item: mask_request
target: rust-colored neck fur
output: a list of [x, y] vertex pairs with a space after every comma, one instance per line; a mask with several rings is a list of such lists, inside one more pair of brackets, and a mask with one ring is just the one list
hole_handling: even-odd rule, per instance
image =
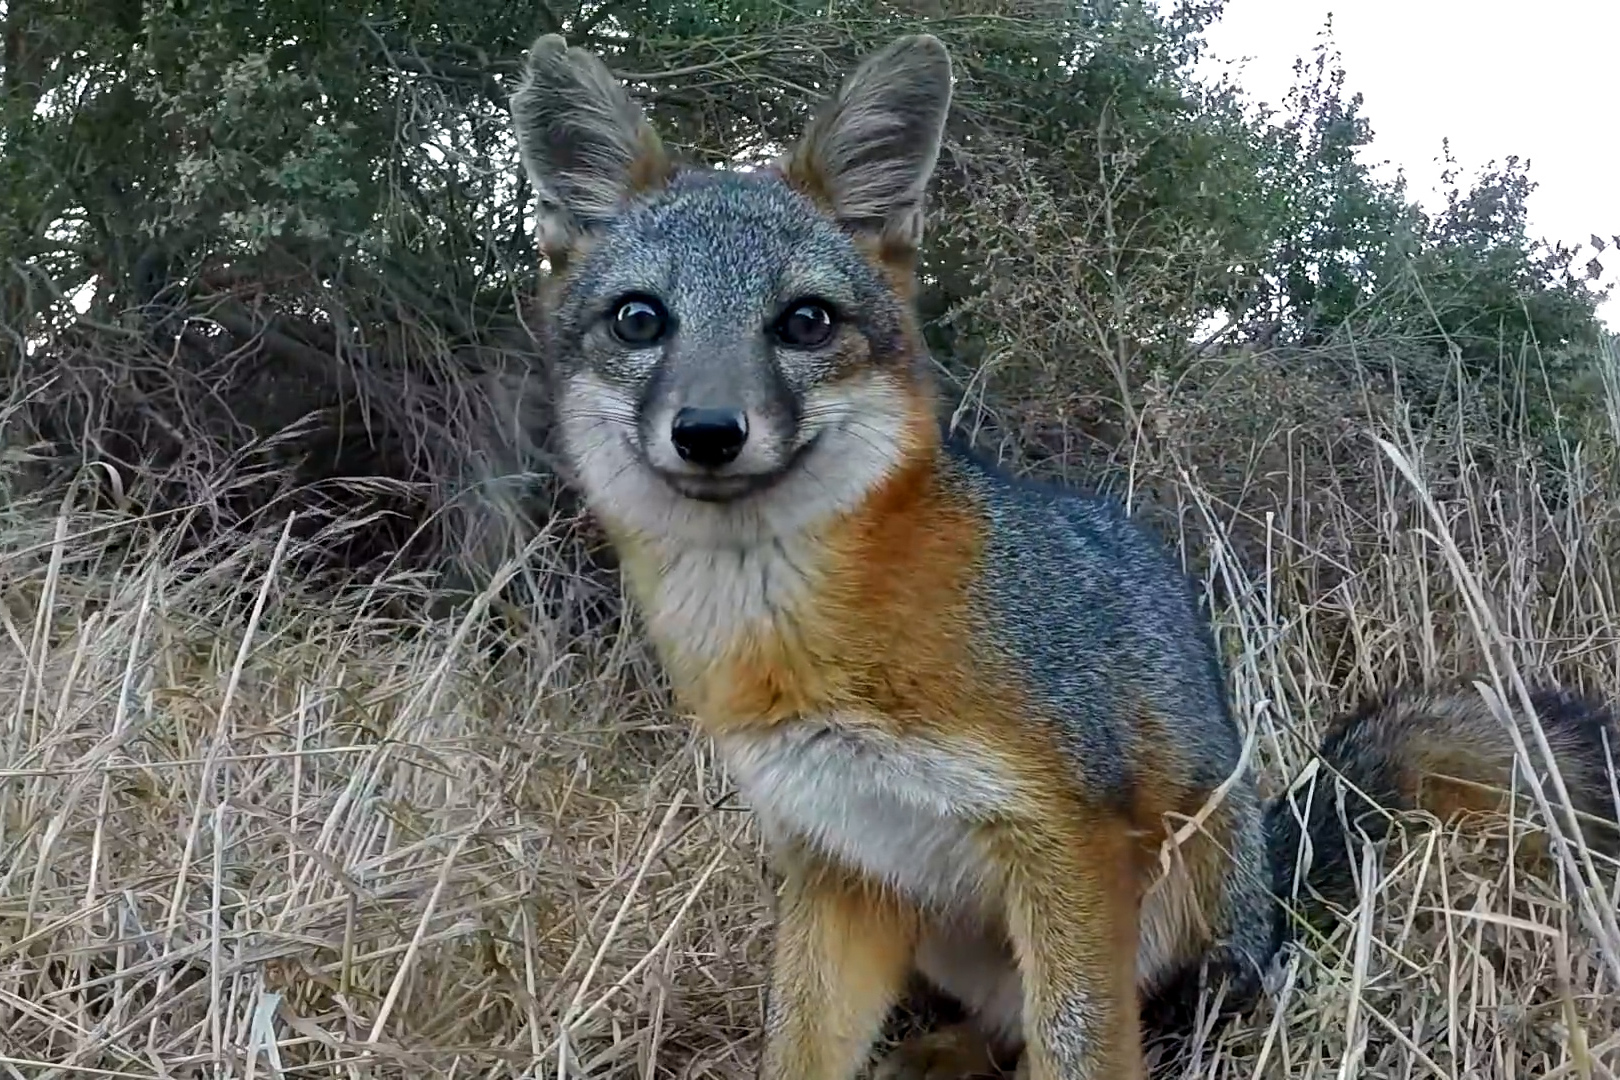
[[859, 510], [838, 520], [825, 534], [815, 588], [795, 617], [777, 620], [768, 632], [748, 636], [710, 678], [724, 705], [713, 712], [716, 719], [768, 721], [817, 710], [868, 709], [896, 696], [895, 679], [916, 684], [918, 664], [959, 666], [965, 661], [945, 630], [962, 624], [963, 589], [978, 549], [978, 531], [962, 509], [947, 502], [931, 455], [888, 480]]
[[687, 650], [671, 631], [662, 650], [683, 702], [712, 734], [775, 723], [805, 714], [835, 712], [879, 713], [894, 719], [934, 712], [922, 701], [968, 678], [966, 590], [980, 552], [981, 529], [971, 507], [946, 487], [940, 470], [938, 430], [931, 430], [931, 437], [855, 509], [758, 557], [791, 559], [802, 572], [798, 586], [762, 618], [740, 625], [727, 644], [709, 653]]

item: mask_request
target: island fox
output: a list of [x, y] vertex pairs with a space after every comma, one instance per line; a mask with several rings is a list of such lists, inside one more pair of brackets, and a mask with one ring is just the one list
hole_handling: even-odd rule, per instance
[[[1275, 894], [1291, 895], [1303, 832], [1315, 859], [1307, 884], [1352, 899], [1340, 814], [1365, 806], [1318, 794], [1307, 810], [1261, 802], [1226, 695], [1225, 673], [1187, 577], [1169, 554], [1109, 501], [1010, 479], [946, 436], [913, 301], [924, 202], [951, 97], [952, 62], [936, 37], [908, 35], [867, 59], [819, 111], [797, 144], [767, 170], [728, 172], [678, 164], [623, 87], [597, 58], [550, 34], [533, 43], [511, 108], [522, 159], [539, 199], [538, 238], [548, 262], [536, 335], [555, 366], [556, 422], [572, 477], [618, 552], [628, 587], [681, 702], [715, 743], [753, 810], [782, 877], [760, 1075], [768, 1080], [845, 1080], [862, 1070], [887, 1014], [915, 974], [963, 1004], [981, 1044], [1015, 1055], [1033, 1080], [1142, 1077], [1141, 1011], [1204, 969], [1249, 996], [1287, 931]], [[1447, 811], [1495, 804], [1515, 767], [1511, 739], [1475, 693], [1412, 694], [1374, 705], [1340, 722], [1321, 749], [1326, 765], [1383, 805]], [[1566, 780], [1584, 809], [1611, 820], [1604, 745], [1612, 721], [1572, 698], [1544, 694], [1539, 703]], [[953, 1030], [902, 1047], [881, 1066], [890, 1075], [930, 1075], [969, 1038]], [[1166, 837], [1203, 810], [1201, 824], [1163, 861]]]

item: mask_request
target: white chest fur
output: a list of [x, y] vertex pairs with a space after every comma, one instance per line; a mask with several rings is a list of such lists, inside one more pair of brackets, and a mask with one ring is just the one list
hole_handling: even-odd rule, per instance
[[979, 905], [986, 865], [975, 835], [977, 825], [1012, 801], [1012, 789], [994, 763], [972, 747], [924, 737], [893, 738], [854, 718], [835, 717], [819, 722], [802, 721], [767, 732], [723, 736], [718, 744], [769, 840], [803, 840], [838, 861], [894, 886], [934, 910], [968, 912]]
[[813, 567], [810, 553], [789, 542], [763, 542], [741, 546], [700, 546], [676, 547], [657, 553], [657, 573], [644, 590], [645, 617], [655, 635], [690, 657], [706, 658], [720, 655], [739, 637], [798, 611], [810, 590]]

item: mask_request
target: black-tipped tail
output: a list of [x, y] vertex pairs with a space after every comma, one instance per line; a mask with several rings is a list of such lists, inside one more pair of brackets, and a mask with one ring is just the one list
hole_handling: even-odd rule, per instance
[[[1504, 811], [1515, 790], [1523, 798], [1527, 790], [1522, 778], [1514, 788], [1516, 752], [1511, 734], [1472, 686], [1437, 690], [1406, 690], [1368, 703], [1335, 721], [1320, 746], [1321, 768], [1314, 780], [1274, 800], [1267, 813], [1268, 846], [1273, 867], [1273, 890], [1286, 903], [1295, 896], [1310, 910], [1321, 900], [1341, 909], [1353, 906], [1357, 895], [1355, 873], [1361, 834], [1376, 842], [1387, 833], [1390, 811], [1425, 810], [1443, 821], [1463, 812]], [[1560, 690], [1541, 689], [1530, 696], [1589, 846], [1605, 853], [1620, 850], [1612, 763], [1620, 764], [1620, 733], [1612, 712], [1592, 700]], [[1521, 719], [1522, 736], [1547, 790], [1533, 735]], [[1292, 920], [1279, 912], [1278, 939], [1288, 938]]]

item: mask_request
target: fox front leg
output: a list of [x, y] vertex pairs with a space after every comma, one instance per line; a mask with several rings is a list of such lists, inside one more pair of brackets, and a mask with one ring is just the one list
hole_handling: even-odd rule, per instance
[[1096, 822], [1080, 828], [1017, 837], [1010, 846], [1008, 915], [1010, 932], [1023, 980], [1025, 1049], [1018, 1073], [1020, 1080], [1143, 1080], [1145, 1075], [1140, 1038], [1136, 977], [1137, 913], [1136, 865], [1128, 832], [1113, 822]]
[[779, 903], [764, 1047], [757, 1076], [761, 1080], [853, 1080], [865, 1063], [888, 1012], [902, 994], [913, 960], [919, 925], [914, 910], [886, 890], [801, 856], [787, 870]]

